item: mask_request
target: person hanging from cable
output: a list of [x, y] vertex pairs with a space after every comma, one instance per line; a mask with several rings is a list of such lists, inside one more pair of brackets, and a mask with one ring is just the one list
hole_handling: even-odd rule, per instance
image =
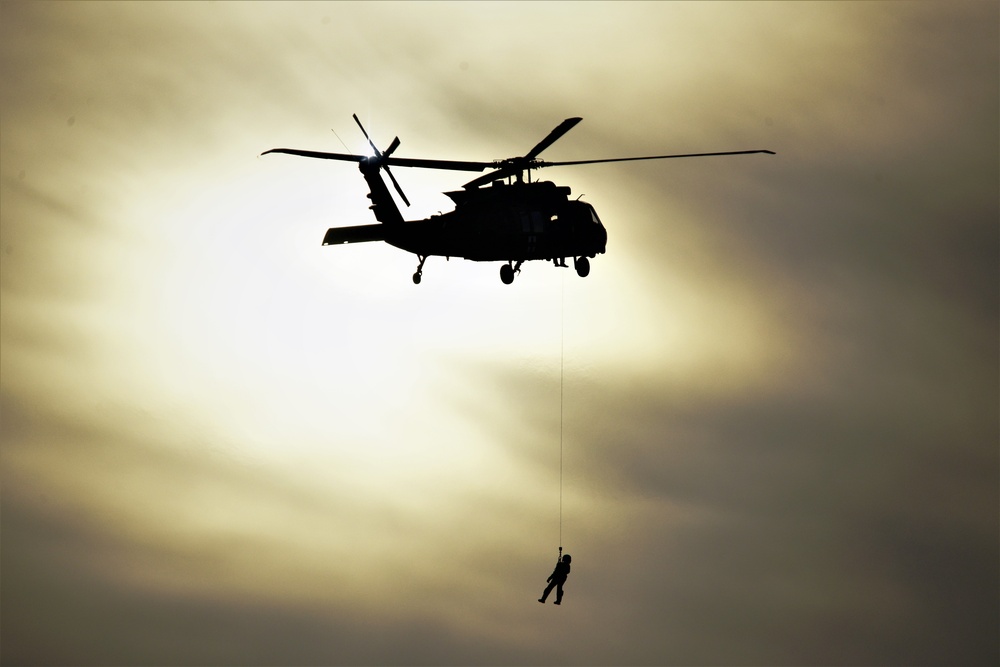
[[563, 586], [570, 572], [570, 564], [572, 559], [569, 554], [562, 555], [562, 547], [559, 547], [560, 556], [552, 573], [547, 580], [549, 582], [542, 595], [538, 601], [543, 604], [554, 587], [556, 590], [556, 599], [554, 604], [560, 605], [563, 595]]

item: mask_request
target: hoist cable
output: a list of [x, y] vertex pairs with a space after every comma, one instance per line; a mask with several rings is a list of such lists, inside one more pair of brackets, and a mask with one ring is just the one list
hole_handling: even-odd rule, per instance
[[565, 318], [565, 273], [561, 282], [560, 336], [560, 438], [559, 443], [560, 447], [559, 470], [559, 550], [561, 554], [562, 548], [563, 506], [563, 452], [564, 430], [564, 368], [565, 346], [564, 340]]

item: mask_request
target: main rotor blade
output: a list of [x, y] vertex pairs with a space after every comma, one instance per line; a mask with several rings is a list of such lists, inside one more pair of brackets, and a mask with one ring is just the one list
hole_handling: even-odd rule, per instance
[[751, 150], [747, 151], [734, 151], [705, 153], [681, 154], [619, 158], [587, 160], [550, 162], [544, 161], [538, 161], [531, 165], [532, 168], [538, 168], [554, 166], [563, 166], [630, 161], [665, 159], [695, 157], [722, 156], [733, 155], [758, 154], [769, 154], [774, 155], [775, 153], [769, 150]]
[[751, 151], [740, 151], [650, 156], [588, 160], [551, 162], [538, 160], [524, 161], [511, 161], [511, 165], [505, 165], [500, 168], [478, 177], [462, 186], [467, 189], [472, 189], [509, 176], [514, 175], [525, 169], [532, 169], [555, 166], [565, 166], [615, 162], [697, 157], [755, 154], [776, 154], [771, 150], [753, 150]]
[[463, 185], [464, 189], [472, 189], [499, 179], [518, 174], [535, 166], [534, 158], [560, 138], [583, 119], [579, 117], [567, 118], [555, 128], [540, 142], [526, 154], [521, 157], [513, 158], [486, 165], [496, 168], [495, 171], [485, 174]]
[[579, 117], [565, 119], [559, 126], [554, 129], [540, 142], [530, 151], [524, 155], [522, 159], [531, 160], [560, 138], [583, 119]]
[[[385, 155], [380, 162], [385, 165], [402, 167], [479, 172], [497, 165], [493, 162], [482, 162], [393, 157]], [[323, 152], [284, 148], [269, 149], [260, 155], [280, 153], [313, 158], [357, 162], [374, 159], [370, 156]]]
[[487, 168], [491, 168], [497, 165], [493, 162], [482, 162], [426, 159], [416, 158], [407, 158], [389, 157], [384, 159], [384, 163], [393, 166], [416, 168], [447, 170], [480, 172]]
[[263, 152], [262, 155], [273, 153], [278, 153], [322, 159], [327, 159], [344, 161], [361, 162], [370, 158], [369, 156], [322, 152], [283, 148], [276, 148]]
[[473, 189], [489, 183], [493, 181], [502, 179], [520, 172], [521, 170], [517, 168], [501, 168], [478, 177], [463, 185], [463, 189]]

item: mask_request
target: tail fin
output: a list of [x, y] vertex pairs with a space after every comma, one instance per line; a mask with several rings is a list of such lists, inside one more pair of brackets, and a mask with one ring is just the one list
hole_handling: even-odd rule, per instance
[[372, 202], [370, 208], [378, 221], [382, 223], [392, 224], [403, 222], [403, 217], [379, 173], [380, 165], [377, 161], [372, 162], [362, 162], [358, 164], [362, 174], [369, 186], [370, 191], [367, 196]]
[[409, 202], [399, 184], [391, 173], [387, 160], [400, 144], [399, 138], [395, 137], [385, 152], [380, 152], [361, 123], [355, 113], [353, 118], [363, 133], [373, 152], [373, 157], [364, 160], [359, 163], [359, 167], [370, 188], [370, 193], [368, 197], [372, 202], [371, 209], [379, 222], [390, 224], [402, 222], [403, 218], [384, 183], [379, 172], [383, 169], [389, 177], [397, 192], [408, 207]]

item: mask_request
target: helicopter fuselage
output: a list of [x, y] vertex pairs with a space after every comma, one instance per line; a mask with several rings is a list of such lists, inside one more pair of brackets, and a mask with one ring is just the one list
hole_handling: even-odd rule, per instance
[[456, 257], [476, 261], [501, 261], [509, 263], [500, 271], [503, 282], [510, 282], [522, 263], [533, 260], [551, 260], [560, 266], [566, 266], [564, 259], [572, 256], [578, 274], [589, 274], [589, 259], [606, 251], [607, 233], [595, 210], [589, 203], [569, 199], [570, 188], [546, 181], [505, 183], [498, 181], [488, 186], [445, 192], [456, 204], [455, 210], [421, 220], [405, 221], [378, 172], [378, 166], [363, 162], [358, 165], [370, 188], [371, 208], [379, 224], [331, 228], [324, 235], [323, 245], [382, 241], [418, 256], [420, 263], [412, 279], [419, 284], [424, 261], [430, 256]]
[[[569, 188], [556, 186], [549, 182], [496, 184], [488, 188], [447, 193], [456, 203], [456, 210], [416, 221], [388, 220], [379, 224], [329, 229], [324, 238], [324, 246], [365, 241], [382, 241], [422, 257], [433, 256], [457, 257], [475, 261], [504, 261], [557, 260], [568, 257], [593, 257], [606, 251], [607, 232], [590, 203], [568, 200]], [[373, 207], [378, 215], [379, 202], [374, 202]]]

